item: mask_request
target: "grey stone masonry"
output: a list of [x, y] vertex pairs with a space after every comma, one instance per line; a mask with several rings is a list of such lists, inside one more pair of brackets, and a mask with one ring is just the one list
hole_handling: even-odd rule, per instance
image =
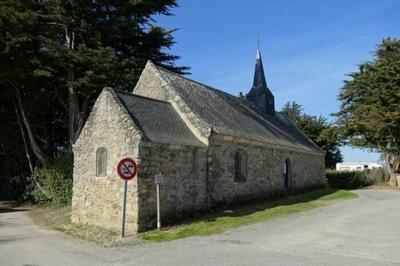
[[142, 231], [156, 226], [156, 193], [154, 176], [161, 172], [164, 176], [164, 182], [160, 189], [160, 199], [162, 220], [171, 222], [197, 211], [201, 211], [207, 209], [206, 176], [206, 148], [152, 143], [144, 143], [140, 144], [139, 155], [141, 159], [140, 168], [140, 172], [138, 180], [139, 196], [138, 214], [139, 224], [139, 230]]
[[[138, 129], [125, 109], [120, 103], [114, 91], [110, 89], [104, 89], [97, 100], [87, 121], [78, 139], [73, 148], [74, 154], [74, 173], [72, 208], [72, 222], [80, 224], [89, 224], [116, 230], [120, 228], [121, 214], [121, 206], [123, 198], [123, 183], [117, 173], [116, 166], [121, 158], [130, 157], [140, 162], [138, 155], [139, 144], [142, 137], [141, 133]], [[127, 223], [128, 233], [136, 233], [138, 228], [137, 211], [138, 207], [137, 190], [137, 179], [129, 181], [127, 203]], [[107, 154], [107, 172], [106, 176], [96, 176], [96, 150], [102, 147], [106, 148]]]
[[274, 115], [259, 112], [258, 108], [247, 101], [157, 67], [150, 62], [146, 66], [133, 93], [120, 92], [107, 88], [100, 94], [80, 135], [73, 147], [74, 155], [74, 173], [72, 208], [72, 222], [78, 224], [88, 224], [115, 230], [120, 230], [124, 183], [117, 174], [116, 167], [121, 158], [130, 157], [138, 163], [138, 175], [129, 182], [127, 206], [127, 234], [133, 234], [156, 227], [156, 189], [154, 176], [161, 172], [165, 178], [160, 192], [162, 221], [167, 223], [175, 221], [193, 213], [207, 210], [217, 206], [262, 198], [267, 198], [321, 186], [325, 183], [324, 152], [286, 118], [276, 111]]
[[[324, 156], [320, 154], [300, 152], [283, 147], [253, 142], [242, 139], [234, 138], [227, 136], [214, 135], [210, 138], [208, 156], [209, 168], [208, 187], [209, 204], [214, 205], [238, 202], [260, 198], [268, 198], [284, 194], [285, 192], [283, 176], [284, 163], [286, 159], [290, 159], [289, 185], [291, 192], [299, 191], [321, 186], [325, 181], [325, 175]], [[240, 149], [244, 150], [247, 156], [246, 182], [235, 182], [234, 176], [235, 172], [234, 158], [235, 152]]]

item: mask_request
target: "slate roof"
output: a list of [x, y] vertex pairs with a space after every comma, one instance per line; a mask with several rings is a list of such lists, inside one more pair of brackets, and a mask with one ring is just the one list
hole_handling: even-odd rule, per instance
[[139, 127], [148, 139], [155, 142], [182, 145], [201, 146], [206, 146], [196, 138], [176, 112], [170, 103], [128, 93], [119, 91], [115, 91], [118, 97], [127, 110], [137, 126]]
[[277, 112], [275, 116], [263, 113], [258, 107], [247, 101], [211, 87], [189, 79], [157, 66], [155, 66], [158, 70], [162, 78], [168, 83], [189, 107], [192, 111], [211, 126], [214, 132], [225, 135], [235, 136], [267, 143], [274, 143], [294, 148], [320, 153], [324, 152], [298, 129], [283, 115]]

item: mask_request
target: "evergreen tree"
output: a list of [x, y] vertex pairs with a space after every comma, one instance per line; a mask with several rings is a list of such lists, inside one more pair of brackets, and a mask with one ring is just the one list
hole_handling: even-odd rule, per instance
[[[41, 27], [41, 23], [46, 20], [46, 15], [42, 4], [37, 1], [20, 0], [22, 1], [1, 1], [0, 6], [0, 87], [2, 91], [0, 96], [7, 107], [6, 113], [15, 120], [15, 125], [19, 125], [25, 134], [27, 147], [26, 153], [32, 151], [33, 155], [31, 164], [36, 166], [36, 161], [42, 165], [46, 159], [46, 149], [50, 154], [54, 147], [50, 132], [52, 127], [52, 121], [46, 118], [51, 109], [51, 90], [46, 89], [52, 83], [48, 65], [51, 61], [42, 48], [41, 42], [45, 35], [45, 30]], [[38, 144], [40, 138], [43, 142]]]
[[[76, 139], [88, 115], [89, 110], [102, 89], [107, 86], [128, 91], [132, 91], [145, 64], [149, 60], [170, 70], [182, 74], [189, 68], [175, 66], [175, 62], [179, 57], [166, 52], [174, 43], [172, 35], [174, 31], [159, 27], [154, 19], [156, 15], [171, 15], [170, 10], [178, 5], [175, 0], [118, 1], [42, 0], [1, 0], [0, 5], [0, 100], [2, 104], [0, 110], [1, 125], [0, 130], [2, 152], [0, 156], [7, 161], [6, 165], [16, 161], [21, 164], [13, 175], [27, 176], [36, 167], [44, 165], [60, 150], [67, 150]], [[0, 176], [10, 176], [8, 169], [5, 174], [0, 171]], [[18, 154], [18, 158], [12, 159], [10, 154]]]
[[315, 143], [323, 150], [326, 152], [325, 159], [326, 168], [335, 168], [336, 164], [343, 161], [342, 155], [339, 148], [340, 144], [337, 128], [333, 126], [333, 124], [328, 122], [327, 119], [321, 116], [317, 117], [306, 114], [303, 111], [303, 107], [299, 104], [295, 102], [287, 102], [282, 109], [282, 113], [284, 114], [300, 129]]
[[400, 172], [400, 40], [396, 39], [388, 38], [383, 40], [378, 47], [373, 60], [360, 64], [357, 71], [349, 75], [349, 80], [345, 81], [338, 98], [342, 102], [340, 110], [336, 115], [339, 123], [342, 129], [342, 138], [349, 144], [358, 147], [375, 150], [384, 154], [391, 174], [392, 180], [394, 180], [395, 174]]
[[155, 24], [154, 15], [171, 15], [170, 9], [177, 6], [176, 0], [126, 1], [105, 1], [56, 0], [47, 2], [47, 7], [53, 19], [52, 23], [47, 23], [52, 36], [46, 42], [46, 48], [50, 54], [54, 56], [62, 82], [68, 94], [69, 132], [69, 139], [71, 144], [75, 141], [87, 116], [90, 107], [102, 88], [109, 86], [117, 89], [132, 90], [146, 62], [150, 60], [171, 70], [182, 74], [187, 68], [174, 66], [173, 62], [180, 57], [165, 53], [164, 48], [170, 48], [174, 43], [172, 36], [173, 30], [167, 30]]

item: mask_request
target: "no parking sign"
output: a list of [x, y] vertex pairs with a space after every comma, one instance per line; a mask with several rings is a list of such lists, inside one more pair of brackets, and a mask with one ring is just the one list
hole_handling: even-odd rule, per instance
[[128, 180], [132, 179], [136, 176], [138, 169], [137, 163], [132, 159], [130, 158], [124, 158], [118, 163], [117, 168], [118, 175], [125, 181], [124, 184], [124, 195], [123, 199], [122, 218], [122, 225], [121, 234], [123, 238], [125, 235], [125, 228], [126, 210], [127, 192]]
[[137, 168], [138, 168], [136, 163], [133, 159], [129, 158], [124, 158], [118, 163], [117, 170], [119, 176], [124, 180], [130, 180], [134, 178], [136, 176], [137, 172]]

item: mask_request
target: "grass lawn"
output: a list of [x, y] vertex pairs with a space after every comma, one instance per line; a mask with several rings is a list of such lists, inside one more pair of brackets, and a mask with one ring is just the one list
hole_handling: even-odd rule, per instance
[[348, 199], [357, 197], [356, 194], [346, 190], [326, 189], [319, 189], [307, 193], [291, 196], [287, 198], [273, 201], [256, 202], [241, 206], [231, 209], [235, 212], [232, 214], [224, 214], [223, 212], [206, 215], [196, 219], [188, 221], [183, 224], [161, 230], [156, 230], [150, 231], [140, 234], [140, 237], [145, 240], [156, 242], [168, 241], [195, 235], [206, 235], [223, 232], [228, 229], [244, 225], [263, 221], [305, 211], [319, 207], [325, 206], [339, 200]]
[[139, 242], [143, 240], [154, 242], [159, 242], [172, 240], [197, 235], [207, 235], [222, 232], [229, 229], [243, 225], [267, 220], [305, 211], [319, 207], [325, 206], [339, 200], [348, 199], [357, 197], [356, 194], [346, 190], [326, 189], [318, 189], [307, 193], [301, 194], [275, 200], [267, 200], [248, 203], [230, 208], [234, 212], [230, 214], [223, 213], [223, 211], [203, 215], [173, 226], [167, 227], [161, 230], [154, 230], [139, 234], [138, 237], [132, 237], [122, 240], [117, 232], [93, 226], [78, 226], [71, 223], [71, 207], [58, 208], [40, 207], [34, 207], [30, 214], [34, 222], [39, 225], [71, 235], [78, 238], [99, 244], [103, 244], [112, 245], [122, 243], [130, 244]]

